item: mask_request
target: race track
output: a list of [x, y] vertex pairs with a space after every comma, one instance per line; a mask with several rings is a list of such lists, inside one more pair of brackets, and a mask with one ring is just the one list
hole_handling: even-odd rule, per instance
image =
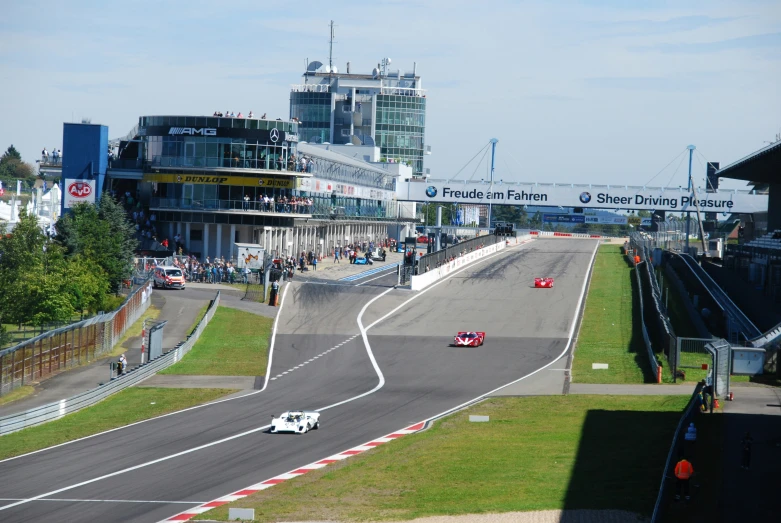
[[[594, 240], [538, 241], [502, 252], [488, 260], [473, 265], [421, 293], [392, 289], [393, 274], [362, 285], [334, 285], [297, 282], [288, 286], [279, 318], [268, 385], [265, 391], [152, 420], [45, 451], [1, 462], [0, 521], [158, 521], [181, 511], [441, 413], [517, 379], [557, 359], [564, 351], [585, 277], [596, 246]], [[291, 408], [322, 409], [322, 428], [305, 435], [272, 435], [265, 432], [272, 415]], [[486, 344], [478, 349], [449, 347], [457, 330], [486, 330]], [[555, 289], [533, 289], [534, 276], [556, 277]], [[368, 349], [360, 330], [385, 317], [367, 331]]]

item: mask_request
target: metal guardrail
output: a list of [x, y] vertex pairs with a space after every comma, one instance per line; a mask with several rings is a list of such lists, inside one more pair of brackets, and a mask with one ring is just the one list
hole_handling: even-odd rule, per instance
[[739, 327], [741, 332], [746, 340], [756, 339], [762, 336], [761, 332], [732, 300], [728, 296], [697, 262], [687, 254], [679, 254], [680, 258], [689, 266], [695, 276], [702, 284], [710, 294], [714, 300], [725, 308], [731, 321], [736, 322]]
[[[641, 330], [649, 361], [652, 372], [658, 383], [661, 382], [661, 377], [660, 366], [653, 349], [645, 322], [644, 297], [643, 299], [642, 282], [640, 276], [640, 264], [647, 264], [647, 262], [643, 260], [639, 264], [635, 264], [635, 272], [634, 270], [638, 292], [638, 297], [640, 308]], [[625, 255], [631, 259], [630, 251]]]
[[0, 418], [0, 436], [60, 418], [95, 404], [109, 396], [126, 388], [132, 386], [177, 362], [190, 350], [198, 339], [213, 316], [220, 302], [220, 291], [211, 302], [207, 311], [196, 327], [186, 340], [173, 349], [159, 357], [145, 364], [141, 365], [101, 386], [81, 394], [20, 413], [10, 415]]

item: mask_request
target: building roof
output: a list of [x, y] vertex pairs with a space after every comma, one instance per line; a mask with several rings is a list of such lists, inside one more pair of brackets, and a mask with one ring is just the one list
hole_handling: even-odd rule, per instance
[[349, 165], [355, 167], [362, 168], [375, 173], [387, 176], [395, 176], [384, 169], [375, 166], [363, 161], [338, 152], [325, 149], [305, 143], [299, 143], [297, 149], [299, 156], [302, 154]]
[[722, 177], [774, 184], [781, 183], [781, 142], [776, 142], [757, 151], [718, 170], [716, 174], [720, 177]]

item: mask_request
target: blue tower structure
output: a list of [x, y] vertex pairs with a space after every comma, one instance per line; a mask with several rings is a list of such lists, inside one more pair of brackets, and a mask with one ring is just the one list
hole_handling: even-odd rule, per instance
[[62, 188], [63, 193], [61, 215], [71, 207], [80, 203], [97, 203], [103, 191], [108, 163], [108, 127], [103, 125], [83, 123], [64, 123], [63, 135]]

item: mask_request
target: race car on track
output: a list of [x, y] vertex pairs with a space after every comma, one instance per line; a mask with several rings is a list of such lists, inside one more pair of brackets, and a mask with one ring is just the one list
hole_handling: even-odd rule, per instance
[[534, 288], [553, 288], [554, 284], [554, 278], [534, 278]]
[[480, 346], [484, 343], [485, 337], [485, 332], [459, 332], [454, 339], [454, 346], [469, 346], [476, 347]]
[[320, 413], [311, 411], [290, 411], [284, 412], [278, 417], [272, 417], [270, 433], [274, 433], [289, 432], [299, 434], [304, 434], [310, 430], [319, 428], [319, 423]]

